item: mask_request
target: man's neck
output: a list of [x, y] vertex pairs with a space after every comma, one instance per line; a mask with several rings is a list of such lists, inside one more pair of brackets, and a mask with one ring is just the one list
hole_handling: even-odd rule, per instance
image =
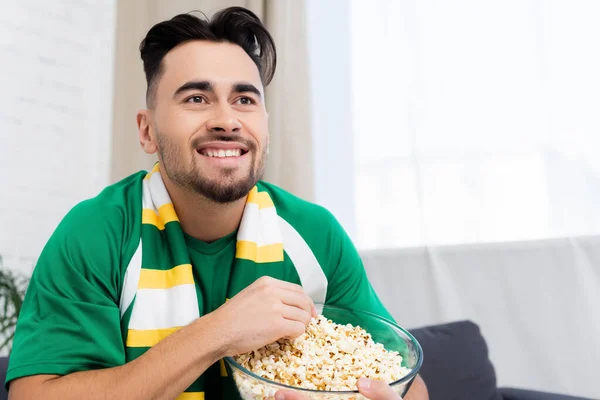
[[247, 196], [240, 199], [232, 203], [220, 204], [206, 198], [198, 194], [188, 192], [177, 187], [166, 178], [164, 182], [172, 201], [183, 231], [189, 235], [199, 240], [209, 243], [219, 239], [235, 231], [239, 226], [244, 210]]

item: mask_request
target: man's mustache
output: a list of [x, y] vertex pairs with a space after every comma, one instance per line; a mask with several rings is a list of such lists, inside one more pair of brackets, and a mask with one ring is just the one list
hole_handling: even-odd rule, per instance
[[256, 150], [256, 143], [239, 135], [234, 136], [230, 135], [210, 135], [196, 138], [192, 140], [192, 145], [195, 150], [200, 147], [206, 143], [217, 142], [230, 142], [239, 143], [243, 145], [250, 150]]

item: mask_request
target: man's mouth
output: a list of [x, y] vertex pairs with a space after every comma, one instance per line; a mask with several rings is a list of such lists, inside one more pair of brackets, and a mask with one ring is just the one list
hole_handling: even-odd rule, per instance
[[201, 145], [197, 147], [196, 151], [200, 154], [207, 157], [220, 158], [229, 158], [240, 157], [249, 152], [248, 147], [241, 143], [237, 142], [222, 142], [216, 141], [214, 142], [206, 143]]
[[239, 157], [247, 152], [241, 149], [226, 149], [228, 150], [223, 149], [209, 148], [205, 148], [198, 151], [201, 155], [212, 157], [216, 157], [220, 158], [229, 157]]

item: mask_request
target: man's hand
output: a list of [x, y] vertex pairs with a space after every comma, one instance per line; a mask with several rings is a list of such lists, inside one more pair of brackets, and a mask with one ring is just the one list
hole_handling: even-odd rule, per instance
[[301, 286], [269, 277], [261, 277], [212, 313], [214, 318], [214, 324], [219, 327], [220, 332], [225, 342], [225, 355], [232, 356], [252, 351], [283, 338], [293, 339], [303, 334], [312, 317], [317, 315], [316, 309], [312, 300], [304, 291]]
[[[403, 400], [400, 396], [394, 392], [392, 388], [387, 384], [385, 382], [363, 378], [358, 379], [358, 389], [361, 394], [367, 398], [373, 400]], [[275, 396], [275, 400], [308, 400], [308, 398], [297, 392], [281, 390], [277, 392]]]
[[[384, 382], [363, 378], [358, 379], [358, 389], [361, 394], [367, 398], [373, 400], [402, 400], [402, 398], [392, 390], [390, 386]], [[421, 377], [417, 375], [409, 391], [404, 399], [407, 400], [428, 400], [429, 398], [427, 389]], [[308, 400], [308, 398], [296, 392], [281, 390], [276, 393], [275, 398], [277, 400]]]

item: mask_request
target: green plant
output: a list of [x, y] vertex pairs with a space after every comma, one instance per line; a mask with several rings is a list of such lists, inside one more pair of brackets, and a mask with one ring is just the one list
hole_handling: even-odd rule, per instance
[[2, 342], [0, 345], [0, 351], [11, 350], [17, 321], [23, 302], [27, 286], [29, 282], [29, 278], [21, 274], [3, 267], [2, 257], [0, 255], [0, 335]]

